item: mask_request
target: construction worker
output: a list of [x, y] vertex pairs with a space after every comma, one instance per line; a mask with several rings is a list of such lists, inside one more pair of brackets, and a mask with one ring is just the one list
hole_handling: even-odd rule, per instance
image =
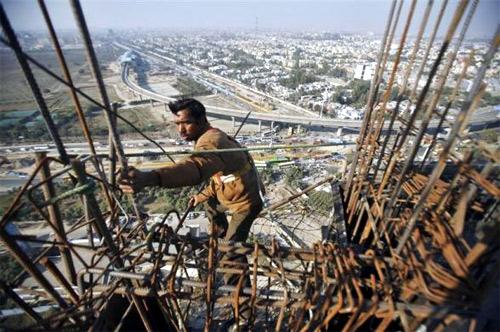
[[[262, 209], [263, 205], [259, 191], [261, 182], [253, 166], [253, 160], [246, 151], [195, 154], [171, 166], [151, 171], [142, 171], [132, 168], [119, 182], [123, 192], [136, 192], [147, 186], [155, 186], [171, 188], [196, 185], [205, 180], [210, 179], [208, 186], [198, 194], [193, 196], [189, 202], [194, 206], [203, 203], [209, 221], [213, 223], [215, 234], [226, 240], [241, 242], [247, 240], [252, 223]], [[206, 117], [205, 107], [197, 100], [189, 98], [175, 101], [169, 104], [178, 133], [183, 140], [195, 142], [194, 151], [240, 148], [240, 144], [221, 130], [211, 127]], [[247, 256], [230, 253], [220, 259], [235, 262], [247, 263]], [[232, 274], [226, 274], [223, 279], [227, 285], [236, 285], [240, 275]], [[250, 310], [248, 306], [240, 306], [240, 316], [244, 320], [249, 320]], [[230, 212], [232, 221], [227, 221], [225, 212]], [[246, 277], [246, 286], [250, 287], [250, 278]]]

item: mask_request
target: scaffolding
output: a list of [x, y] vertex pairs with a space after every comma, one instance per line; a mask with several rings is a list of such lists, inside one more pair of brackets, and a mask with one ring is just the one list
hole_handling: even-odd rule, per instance
[[[471, 75], [469, 69], [477, 63], [477, 55], [470, 50], [457, 80], [451, 73], [478, 2], [461, 0], [454, 9], [444, 0], [437, 10], [433, 0], [428, 1], [415, 38], [410, 42], [409, 31], [415, 16], [416, 0], [411, 1], [404, 16], [403, 1], [392, 2], [365, 110], [365, 115], [350, 170], [343, 180], [340, 203], [336, 205], [336, 223], [345, 223], [346, 237], [343, 241], [325, 241], [308, 248], [285, 246], [273, 240], [271, 244], [226, 242], [214, 236], [202, 239], [178, 232], [188, 214], [172, 211], [154, 226], [148, 225], [134, 197], [123, 196], [116, 184], [116, 168], [127, 169], [127, 160], [117, 130], [117, 115], [108, 97], [79, 0], [70, 1], [100, 97], [99, 102], [74, 85], [44, 0], [38, 0], [63, 74], [62, 78], [24, 52], [1, 4], [0, 19], [4, 35], [0, 40], [14, 51], [58, 152], [58, 158], [36, 153], [36, 166], [0, 220], [0, 240], [9, 253], [25, 270], [14, 279], [0, 283], [3, 292], [34, 321], [30, 329], [145, 330], [217, 330], [221, 320], [229, 319], [219, 312], [229, 303], [234, 309], [234, 321], [241, 320], [238, 308], [245, 304], [251, 307], [250, 327], [256, 329], [304, 331], [315, 330], [435, 330], [458, 329], [481, 330], [491, 326], [493, 320], [483, 308], [497, 292], [499, 267], [499, 222], [498, 149], [468, 137], [467, 124], [485, 92], [484, 78], [500, 43], [500, 36], [497, 30], [475, 73], [472, 86], [462, 101], [459, 94], [461, 83]], [[30, 66], [36, 66], [67, 86], [90, 152], [88, 156], [68, 155]], [[109, 129], [110, 150], [107, 156], [98, 155], [80, 103], [80, 97], [88, 100], [104, 111]], [[8, 231], [22, 208], [36, 212], [54, 235], [44, 239]], [[61, 219], [61, 202], [76, 199], [84, 205], [84, 214], [70, 226]], [[248, 265], [223, 259], [223, 253], [247, 255]], [[230, 286], [220, 282], [226, 273], [239, 274], [239, 284]], [[34, 309], [42, 303], [52, 308], [43, 316]], [[449, 26], [441, 27], [445, 12], [453, 13]], [[278, 209], [297, 197], [292, 197], [267, 209]], [[439, 129], [450, 128], [446, 139], [438, 137]], [[446, 29], [444, 40], [437, 42], [437, 30]], [[397, 28], [401, 29], [397, 50], [393, 52]], [[179, 221], [177, 227], [171, 227], [166, 220], [173, 217]], [[455, 83], [451, 93], [444, 93], [449, 80]], [[453, 120], [449, 121], [450, 109], [459, 109]], [[428, 131], [429, 123], [438, 123], [438, 130]], [[408, 47], [411, 55], [403, 62], [402, 55]], [[68, 183], [63, 192], [54, 183]], [[83, 234], [84, 241], [74, 241], [75, 234]], [[250, 276], [251, 285], [244, 285], [245, 276]], [[436, 10], [437, 14], [433, 23], [428, 20]], [[61, 259], [52, 259], [54, 250]], [[334, 181], [331, 176], [320, 183]], [[132, 206], [130, 215], [125, 205]], [[429, 26], [428, 38], [423, 38]]]

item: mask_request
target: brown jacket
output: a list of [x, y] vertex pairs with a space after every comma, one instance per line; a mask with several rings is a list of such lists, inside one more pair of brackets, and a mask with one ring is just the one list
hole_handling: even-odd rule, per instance
[[[210, 197], [214, 197], [231, 212], [243, 212], [262, 205], [259, 190], [260, 181], [253, 167], [253, 162], [249, 154], [245, 152], [224, 152], [222, 153], [211, 153], [195, 154], [171, 166], [156, 170], [160, 176], [161, 186], [170, 188], [195, 185], [210, 178], [208, 186], [197, 195], [197, 200], [202, 203]], [[220, 130], [215, 128], [210, 128], [197, 139], [194, 149], [196, 151], [238, 148], [242, 147], [237, 141]]]

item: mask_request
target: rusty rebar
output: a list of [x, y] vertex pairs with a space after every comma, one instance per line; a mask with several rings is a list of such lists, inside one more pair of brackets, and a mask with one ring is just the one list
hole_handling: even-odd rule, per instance
[[[46, 154], [45, 152], [40, 152], [36, 154], [36, 160], [38, 164], [42, 164], [40, 175], [41, 175], [41, 181], [45, 183], [42, 187], [43, 192], [46, 201], [49, 201], [55, 197], [55, 190], [52, 181], [46, 181], [51, 175], [49, 166], [45, 160]], [[51, 223], [58, 228], [61, 239], [57, 234], [56, 237], [60, 242], [67, 242], [66, 235], [58, 203], [55, 202], [47, 207]], [[58, 247], [63, 260], [67, 276], [72, 284], [76, 284], [76, 273], [70, 251], [67, 247]]]
[[[120, 148], [114, 112], [111, 108], [80, 4], [74, 0], [72, 4], [102, 101], [97, 103], [109, 118], [110, 153], [105, 155], [112, 163], [109, 176], [87, 174], [85, 164], [89, 159], [76, 158], [61, 170], [59, 161], [39, 155], [34, 169], [2, 218], [0, 225], [0, 239], [10, 255], [26, 270], [7, 291], [12, 299], [36, 321], [36, 327], [59, 329], [63, 327], [94, 330], [101, 330], [112, 311], [112, 298], [123, 299], [123, 311], [112, 328], [121, 330], [132, 312], [137, 313], [145, 330], [155, 330], [160, 321], [175, 331], [189, 331], [191, 314], [203, 317], [205, 330], [215, 329], [218, 308], [230, 304], [235, 310], [235, 322], [241, 321], [239, 310], [243, 304], [250, 306], [252, 329], [260, 329], [261, 317], [280, 330], [383, 330], [394, 328], [410, 331], [420, 327], [453, 328], [453, 322], [470, 320], [473, 327], [481, 310], [480, 305], [498, 277], [498, 252], [498, 203], [500, 192], [496, 178], [499, 160], [496, 149], [474, 142], [466, 144], [466, 124], [485, 90], [484, 80], [488, 64], [495, 55], [500, 39], [497, 32], [446, 140], [438, 142], [436, 134], [427, 132], [430, 123], [438, 122], [438, 129], [448, 121], [446, 117], [461, 97], [460, 84], [467, 76], [468, 62], [463, 68], [443, 111], [439, 111], [447, 78], [454, 65], [477, 2], [460, 1], [437, 59], [433, 61], [424, 89], [414, 98], [448, 2], [442, 2], [424, 56], [420, 56], [420, 47], [434, 1], [429, 0], [412, 47], [408, 43], [409, 26], [414, 19], [415, 1], [403, 13], [403, 1], [393, 0], [369, 93], [361, 134], [340, 203], [345, 216], [330, 219], [344, 224], [350, 241], [316, 243], [310, 248], [290, 247], [273, 238], [271, 245], [227, 241], [217, 238], [213, 228], [208, 239], [178, 234], [191, 207], [181, 216], [174, 210], [166, 214], [157, 225], [143, 219], [134, 224], [117, 196], [110, 190], [108, 209], [101, 208], [98, 198], [115, 185], [114, 162], [126, 167], [126, 156]], [[48, 239], [25, 234], [10, 234], [6, 227], [20, 225], [13, 216], [23, 208], [31, 208], [43, 218], [39, 223], [54, 232]], [[57, 208], [79, 196], [83, 198], [85, 214], [66, 230]], [[78, 291], [73, 290], [71, 277], [65, 276], [56, 260], [48, 256], [54, 247], [60, 250], [63, 263], [74, 256], [82, 267], [77, 274]], [[78, 95], [87, 98], [74, 84], [62, 56], [58, 54], [66, 78], [55, 78], [68, 87], [78, 110]], [[53, 185], [71, 171], [77, 174], [78, 183], [74, 189], [56, 195]], [[332, 179], [328, 175], [324, 180], [272, 205], [264, 212], [277, 209]], [[40, 299], [55, 303], [55, 313], [43, 319], [32, 309]], [[391, 45], [401, 24], [403, 28], [390, 73], [385, 67], [391, 60]], [[43, 0], [39, 1], [57, 53], [60, 48]], [[447, 55], [455, 31], [469, 8], [453, 50]], [[422, 146], [429, 146], [419, 167], [415, 167], [416, 155]], [[249, 256], [245, 264], [224, 258], [226, 254]], [[222, 284], [221, 280], [228, 274], [240, 276], [237, 284]], [[388, 109], [392, 89], [399, 88], [395, 109]], [[88, 139], [98, 173], [102, 155], [98, 155]], [[18, 47], [17, 54], [26, 62], [38, 64]], [[174, 230], [166, 222], [175, 213], [179, 222]], [[30, 289], [20, 281], [27, 275], [36, 286]], [[88, 231], [81, 243], [75, 243], [76, 234], [82, 234], [86, 226]], [[271, 217], [275, 224], [294, 210]], [[40, 189], [45, 192], [44, 202], [35, 198]], [[252, 149], [209, 151], [218, 154]], [[153, 306], [158, 306], [161, 314], [152, 318]], [[13, 40], [1, 41], [15, 50]], [[39, 246], [40, 250], [26, 250], [28, 245]], [[413, 88], [410, 77], [418, 70]], [[408, 50], [409, 58], [404, 61], [403, 50]], [[472, 51], [468, 56], [472, 65], [475, 56]], [[411, 90], [409, 101], [402, 96]], [[397, 114], [411, 110], [411, 116]], [[480, 229], [471, 237], [471, 228]], [[39, 183], [33, 182], [37, 176], [43, 177]], [[81, 113], [83, 131], [86, 121]], [[95, 180], [103, 185], [93, 186]]]
[[30, 87], [41, 114], [45, 122], [48, 131], [58, 151], [60, 158], [65, 164], [69, 164], [69, 158], [63, 143], [60, 137], [56, 126], [51, 116], [42, 94], [30, 67], [26, 59], [23, 55], [22, 49], [18, 41], [15, 33], [5, 12], [2, 4], [0, 4], [0, 22], [5, 35], [15, 54], [18, 62]]

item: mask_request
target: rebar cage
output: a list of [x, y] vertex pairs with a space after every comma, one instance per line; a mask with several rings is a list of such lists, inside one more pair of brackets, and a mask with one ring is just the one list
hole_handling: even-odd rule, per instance
[[[461, 53], [465, 35], [479, 1], [461, 0], [454, 9], [448, 2], [427, 1], [423, 17], [416, 17], [414, 0], [403, 11], [403, 1], [392, 2], [366, 106], [363, 123], [349, 172], [342, 181], [342, 204], [336, 207], [336, 222], [345, 222], [346, 241], [325, 241], [308, 248], [284, 246], [273, 240], [271, 244], [225, 242], [214, 236], [204, 239], [181, 234], [165, 221], [173, 215], [182, 224], [187, 215], [173, 211], [153, 226], [148, 225], [133, 197], [123, 196], [116, 186], [116, 167], [127, 168], [127, 160], [116, 127], [116, 115], [108, 97], [79, 0], [70, 1], [100, 97], [99, 102], [74, 85], [48, 11], [43, 0], [39, 4], [63, 73], [62, 78], [23, 51], [1, 4], [0, 17], [4, 35], [0, 40], [14, 51], [58, 152], [58, 158], [36, 153], [36, 166], [0, 221], [0, 238], [3, 245], [24, 270], [15, 279], [0, 283], [5, 294], [33, 320], [29, 329], [149, 330], [216, 330], [221, 310], [234, 307], [234, 321], [240, 321], [239, 307], [247, 305], [251, 308], [250, 327], [274, 330], [415, 330], [423, 327], [434, 330], [457, 329], [480, 330], [490, 328], [495, 321], [485, 308], [497, 292], [499, 267], [498, 148], [484, 143], [468, 133], [468, 120], [478, 106], [486, 88], [484, 78], [495, 57], [500, 38], [497, 30], [487, 51], [479, 55], [473, 48]], [[32, 71], [32, 64], [67, 86], [90, 152], [89, 156], [72, 156], [68, 154]], [[110, 151], [108, 156], [98, 155], [80, 103], [82, 97], [103, 109], [109, 129]], [[14, 232], [9, 228], [16, 224], [16, 212], [30, 208], [54, 234], [46, 239]], [[63, 201], [78, 201], [85, 208], [71, 225], [61, 218], [60, 206]], [[442, 41], [438, 41], [437, 32], [447, 11], [453, 16]], [[221, 258], [227, 252], [248, 256], [248, 265]], [[239, 275], [237, 286], [220, 284], [225, 272]], [[410, 41], [409, 34], [410, 25], [418, 19], [418, 35]], [[471, 88], [464, 94], [460, 87], [465, 78], [474, 80]], [[42, 315], [35, 309], [43, 304], [52, 308]], [[441, 128], [450, 128], [445, 138], [439, 136]], [[456, 65], [462, 69], [458, 76], [450, 73]], [[402, 55], [405, 49], [412, 49], [404, 62]], [[435, 10], [437, 14], [433, 23], [428, 19]], [[251, 284], [244, 284], [245, 276], [250, 276]], [[451, 79], [453, 89], [445, 93]], [[401, 30], [398, 42], [396, 30]]]

